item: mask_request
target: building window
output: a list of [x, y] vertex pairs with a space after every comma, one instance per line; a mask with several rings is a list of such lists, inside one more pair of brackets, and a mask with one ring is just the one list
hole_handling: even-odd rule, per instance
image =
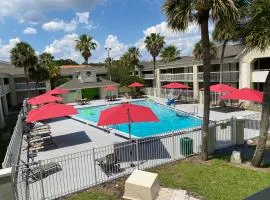
[[253, 68], [255, 70], [269, 70], [270, 68], [270, 58], [261, 58], [257, 59], [254, 63]]
[[264, 83], [256, 82], [253, 83], [253, 88], [256, 90], [263, 91]]

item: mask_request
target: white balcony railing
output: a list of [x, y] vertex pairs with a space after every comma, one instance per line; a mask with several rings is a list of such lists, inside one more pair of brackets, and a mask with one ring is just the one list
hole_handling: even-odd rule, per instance
[[6, 85], [1, 85], [0, 88], [0, 95], [2, 95], [6, 94], [10, 92], [10, 88], [9, 84], [4, 84]]
[[[222, 81], [225, 82], [238, 82], [239, 80], [239, 71], [225, 71], [227, 72], [222, 72]], [[219, 82], [220, 80], [220, 72], [211, 72], [210, 75], [210, 81], [213, 82]], [[201, 72], [199, 73], [198, 74], [198, 81], [203, 81], [203, 73]]]
[[178, 74], [160, 74], [160, 81], [193, 81], [193, 73], [180, 73]]
[[[34, 82], [29, 82], [29, 90], [36, 90], [34, 89], [42, 90], [46, 89], [46, 83], [44, 82], [40, 82], [37, 84]], [[27, 84], [25, 83], [15, 83], [15, 87], [16, 91], [21, 91], [28, 90]]]
[[154, 79], [154, 74], [144, 74], [144, 79]]

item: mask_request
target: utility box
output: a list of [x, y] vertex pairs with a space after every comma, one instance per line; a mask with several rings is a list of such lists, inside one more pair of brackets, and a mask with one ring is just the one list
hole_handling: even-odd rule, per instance
[[193, 153], [193, 142], [192, 138], [186, 137], [184, 137], [180, 139], [180, 151], [181, 155], [186, 156], [192, 155]]
[[125, 199], [136, 200], [154, 200], [158, 194], [160, 187], [159, 183], [157, 179], [158, 174], [139, 170], [134, 170], [133, 172], [126, 181], [125, 184], [125, 190], [123, 198]]

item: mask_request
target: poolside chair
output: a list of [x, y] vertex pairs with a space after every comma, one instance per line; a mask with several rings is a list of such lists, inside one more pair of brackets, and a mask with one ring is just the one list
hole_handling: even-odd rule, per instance
[[101, 158], [99, 158], [95, 160], [102, 169], [107, 176], [111, 175], [113, 173], [117, 173], [121, 171], [120, 167], [120, 163], [118, 162], [117, 155], [116, 153], [113, 153], [109, 154]]
[[50, 129], [43, 129], [39, 130], [33, 130], [28, 133], [32, 135], [33, 136], [42, 135], [46, 134], [44, 135], [48, 134], [52, 134], [51, 133]]
[[40, 180], [49, 176], [62, 170], [61, 166], [57, 163], [53, 162], [48, 162], [50, 163], [44, 164], [39, 166], [37, 162], [35, 162], [27, 164], [24, 162], [25, 167], [22, 171], [22, 179], [26, 182], [30, 183], [34, 183], [36, 181]]
[[38, 135], [33, 135], [29, 134], [27, 135], [28, 137], [28, 141], [32, 143], [37, 142], [46, 142], [44, 141], [51, 143], [49, 144], [54, 144], [56, 145], [53, 139], [53, 138], [50, 133], [46, 133], [48, 134]]
[[44, 148], [44, 142], [30, 142], [26, 139], [24, 137], [25, 142], [26, 140], [27, 146], [23, 147], [23, 151], [24, 151], [28, 149], [30, 151], [36, 151], [43, 150]]

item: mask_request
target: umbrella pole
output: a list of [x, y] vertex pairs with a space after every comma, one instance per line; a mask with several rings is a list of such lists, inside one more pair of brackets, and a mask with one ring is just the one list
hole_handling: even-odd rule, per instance
[[133, 148], [131, 134], [131, 120], [130, 116], [129, 109], [127, 110], [128, 118], [128, 122], [129, 120], [128, 125], [129, 138], [130, 144], [130, 160], [131, 158], [130, 162], [130, 166], [132, 167], [136, 166], [135, 165], [132, 161]]

